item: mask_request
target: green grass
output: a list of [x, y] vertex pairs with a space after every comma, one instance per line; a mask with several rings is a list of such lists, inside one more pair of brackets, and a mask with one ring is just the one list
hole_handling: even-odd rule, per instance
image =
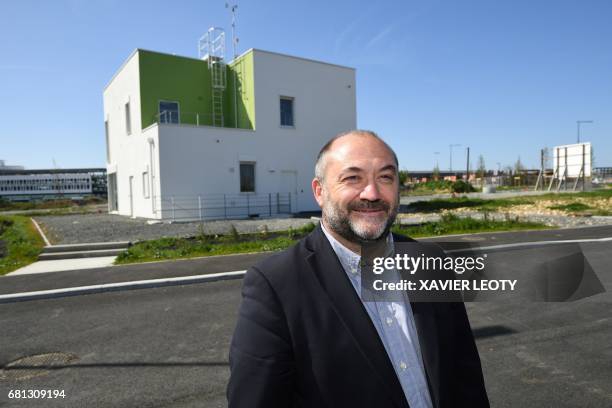
[[453, 192], [460, 193], [473, 192], [477, 191], [474, 187], [462, 180], [458, 180], [454, 182], [446, 180], [433, 180], [422, 183], [416, 183], [410, 186], [407, 190], [403, 190], [400, 194], [405, 196], [422, 195], [428, 195]]
[[547, 207], [550, 209], [557, 210], [561, 210], [571, 212], [582, 212], [588, 210], [593, 210], [593, 208], [592, 207], [582, 203], [578, 202], [573, 202], [568, 204], [558, 205]]
[[234, 228], [229, 235], [206, 235], [202, 234], [191, 238], [164, 238], [137, 243], [119, 255], [116, 260], [115, 264], [122, 264], [184, 258], [200, 257], [207, 256], [282, 250], [292, 245], [299, 239], [305, 236], [316, 227], [311, 223], [301, 228], [280, 232], [264, 232], [253, 234], [238, 234]]
[[570, 201], [576, 198], [584, 198], [588, 199], [590, 198], [594, 199], [603, 198], [603, 199], [612, 198], [612, 189], [602, 189], [593, 191], [561, 194], [549, 193], [533, 197], [531, 198], [535, 198], [543, 200], [563, 200]]
[[38, 200], [23, 202], [16, 202], [3, 199], [0, 198], [0, 211], [29, 210], [58, 209], [65, 209], [76, 208], [88, 205], [97, 204], [103, 204], [107, 201], [98, 197], [88, 197], [81, 200], [62, 199], [50, 200]]
[[[234, 231], [228, 235], [214, 236], [202, 234], [196, 237], [188, 238], [165, 238], [137, 243], [122, 253], [117, 257], [116, 264], [124, 264], [206, 256], [281, 250], [287, 248], [309, 233], [314, 229], [314, 225], [310, 224], [299, 229], [272, 233], [267, 232], [255, 234], [239, 234]], [[508, 218], [502, 221], [486, 220], [478, 220], [470, 218], [460, 218], [451, 214], [445, 214], [439, 222], [430, 222], [417, 226], [402, 227], [397, 225], [393, 227], [393, 232], [416, 237], [496, 231], [509, 231], [531, 229], [542, 229], [551, 228], [543, 224], [521, 221], [517, 218]]]
[[498, 199], [486, 199], [459, 197], [460, 198], [436, 199], [428, 201], [420, 201], [409, 204], [406, 206], [409, 212], [424, 212], [428, 213], [433, 212], [438, 212], [442, 210], [450, 210], [460, 208], [473, 208], [479, 210], [495, 210], [521, 204], [532, 204], [535, 202], [530, 199], [522, 198]]
[[522, 221], [517, 217], [508, 217], [504, 220], [494, 220], [488, 219], [485, 212], [485, 218], [481, 220], [468, 217], [464, 218], [451, 214], [444, 214], [440, 221], [432, 222], [428, 222], [420, 225], [410, 226], [403, 226], [397, 225], [393, 227], [392, 231], [399, 234], [407, 235], [411, 237], [442, 236], [442, 235], [461, 234], [484, 232], [525, 230], [536, 229], [549, 229], [554, 228], [540, 223]]
[[36, 261], [38, 256], [42, 249], [44, 243], [30, 219], [22, 216], [0, 216], [0, 239], [6, 247], [0, 251], [0, 267], [0, 275], [4, 275], [17, 269]]

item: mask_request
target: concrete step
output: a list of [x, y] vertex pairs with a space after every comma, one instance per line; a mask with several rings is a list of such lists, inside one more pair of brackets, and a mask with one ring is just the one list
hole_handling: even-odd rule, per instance
[[105, 257], [112, 256], [116, 256], [127, 248], [118, 248], [116, 249], [88, 250], [84, 251], [71, 251], [51, 253], [43, 253], [39, 255], [38, 260], [42, 261], [45, 260], [71, 259], [82, 258]]
[[44, 254], [51, 253], [69, 252], [88, 251], [104, 250], [113, 249], [127, 249], [130, 245], [130, 241], [123, 241], [119, 242], [110, 242], [90, 243], [76, 244], [56, 245], [48, 246], [42, 249]]

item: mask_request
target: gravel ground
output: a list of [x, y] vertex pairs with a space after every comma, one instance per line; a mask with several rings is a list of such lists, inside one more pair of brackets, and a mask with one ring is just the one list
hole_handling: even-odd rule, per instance
[[[585, 226], [608, 225], [612, 225], [612, 217], [608, 216], [593, 216], [587, 217], [559, 215], [545, 215], [534, 213], [536, 214], [521, 214], [519, 217], [520, 220], [525, 221], [537, 222], [552, 226], [563, 228], [569, 228]], [[400, 214], [400, 223], [404, 225], [409, 225], [418, 224], [426, 222], [436, 221], [440, 219], [440, 214]], [[482, 212], [470, 211], [464, 211], [455, 214], [461, 217], [470, 217], [481, 220], [484, 216]], [[498, 220], [504, 220], [507, 216], [502, 213], [488, 213], [489, 219]], [[513, 218], [517, 215], [509, 215]]]
[[202, 227], [205, 234], [224, 234], [229, 233], [233, 224], [239, 233], [246, 233], [262, 231], [266, 225], [269, 231], [278, 231], [301, 227], [314, 221], [307, 218], [282, 218], [247, 220], [217, 220], [213, 221], [181, 223], [166, 223], [148, 224], [146, 220], [138, 219], [132, 219], [128, 217], [108, 214], [81, 214], [79, 215], [49, 216], [41, 216], [35, 217], [45, 232], [52, 244], [67, 244], [101, 242], [149, 240], [164, 237], [178, 237], [193, 236], [202, 232]]
[[[298, 228], [315, 221], [307, 218], [277, 218], [250, 220], [228, 220], [206, 221], [202, 224], [198, 222], [178, 223], [166, 223], [148, 224], [146, 220], [134, 219], [122, 216], [103, 214], [81, 214], [77, 215], [51, 216], [35, 217], [53, 244], [67, 244], [97, 242], [130, 241], [147, 240], [165, 237], [180, 237], [193, 236], [202, 232], [202, 227], [206, 234], [229, 234], [232, 224], [239, 233], [261, 232], [266, 226], [269, 231], [276, 231], [287, 230], [291, 227]], [[532, 214], [522, 214], [520, 220], [539, 222], [549, 225], [565, 228], [596, 225], [612, 225], [612, 217], [584, 217]], [[400, 214], [399, 221], [404, 224], [408, 225], [440, 220], [440, 214]], [[464, 211], [457, 215], [482, 219], [483, 214], [479, 212]], [[492, 219], [504, 220], [505, 214], [492, 213], [488, 215]]]

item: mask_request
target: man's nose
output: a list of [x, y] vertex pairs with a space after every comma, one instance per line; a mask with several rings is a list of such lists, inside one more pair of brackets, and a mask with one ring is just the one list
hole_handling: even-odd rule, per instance
[[378, 187], [376, 183], [372, 180], [373, 181], [369, 181], [367, 185], [365, 186], [360, 195], [360, 199], [371, 201], [375, 201], [380, 199], [380, 192]]

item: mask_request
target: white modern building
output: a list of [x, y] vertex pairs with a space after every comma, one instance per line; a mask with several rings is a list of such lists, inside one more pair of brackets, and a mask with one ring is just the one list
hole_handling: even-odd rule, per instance
[[136, 49], [114, 76], [104, 90], [104, 117], [106, 134], [109, 212], [122, 215], [165, 220], [226, 218], [270, 215], [318, 210], [310, 188], [317, 153], [326, 141], [336, 133], [356, 128], [355, 69], [256, 49], [251, 49], [225, 65], [222, 57], [211, 52], [200, 58], [190, 58]]
[[0, 199], [15, 201], [27, 201], [61, 199], [80, 199], [92, 196], [107, 196], [106, 183], [107, 177], [105, 168], [42, 169], [26, 169], [22, 166], [16, 165], [6, 165], [4, 161], [0, 159]]

